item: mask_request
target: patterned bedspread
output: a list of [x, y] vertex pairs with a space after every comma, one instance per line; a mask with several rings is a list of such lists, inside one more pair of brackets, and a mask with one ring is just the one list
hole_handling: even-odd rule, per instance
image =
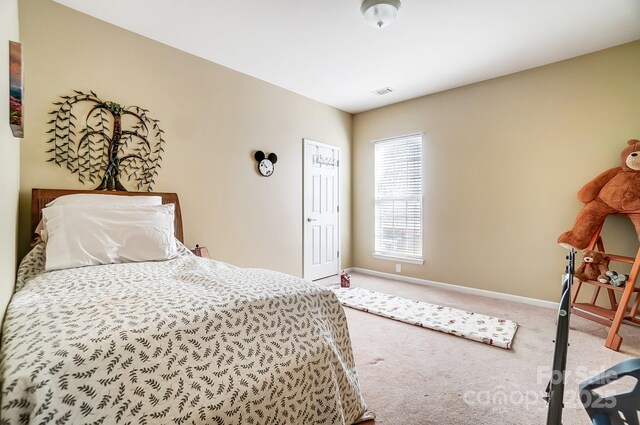
[[15, 294], [7, 310], [0, 353], [0, 370], [2, 374], [1, 424], [39, 423], [171, 424], [353, 424], [365, 413], [366, 407], [358, 385], [345, 315], [334, 294], [328, 289], [286, 274], [258, 269], [243, 269], [195, 256], [183, 248], [181, 257], [163, 262], [96, 266], [43, 273], [44, 251], [40, 244], [22, 261]]

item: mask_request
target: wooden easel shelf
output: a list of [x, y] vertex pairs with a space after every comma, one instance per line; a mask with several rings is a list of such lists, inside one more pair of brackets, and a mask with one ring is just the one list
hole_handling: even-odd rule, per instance
[[580, 313], [574, 310], [578, 310], [583, 311], [589, 314], [596, 315], [608, 319], [609, 321], [608, 325], [610, 325], [613, 320], [615, 316], [615, 311], [607, 308], [594, 305], [587, 303], [574, 303], [573, 307], [572, 312], [582, 316]]
[[[627, 283], [622, 287], [617, 287], [592, 280], [581, 281], [576, 279], [573, 285], [573, 291], [571, 299], [572, 313], [601, 324], [610, 328], [604, 346], [618, 352], [622, 343], [622, 337], [617, 333], [624, 320], [636, 324], [640, 324], [639, 312], [640, 306], [640, 287], [636, 287], [640, 266], [640, 248], [635, 258], [631, 257], [605, 253], [604, 245], [600, 236], [602, 225], [591, 240], [587, 249], [603, 252], [610, 261], [631, 264], [631, 269]], [[590, 303], [577, 302], [578, 294], [585, 284], [595, 287]], [[606, 290], [610, 307], [604, 307], [595, 304], [602, 289]], [[633, 294], [637, 294], [634, 301]], [[617, 292], [619, 299], [615, 296]]]
[[[616, 287], [609, 284], [598, 282], [600, 281], [589, 280], [585, 280], [587, 281], [582, 281], [582, 283], [586, 283], [603, 288], [607, 288], [605, 289], [610, 290], [621, 292], [624, 292], [625, 288], [626, 287]], [[634, 292], [637, 292], [639, 288], [634, 288]]]

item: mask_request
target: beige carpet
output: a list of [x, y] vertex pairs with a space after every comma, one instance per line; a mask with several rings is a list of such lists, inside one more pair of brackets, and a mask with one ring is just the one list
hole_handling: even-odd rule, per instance
[[[510, 319], [518, 322], [519, 327], [511, 350], [500, 349], [345, 307], [348, 320], [360, 382], [367, 404], [378, 415], [374, 425], [472, 424], [477, 425], [544, 424], [546, 419], [546, 405], [542, 399], [550, 373], [555, 333], [555, 310], [421, 286], [354, 273], [352, 277], [352, 285], [422, 301]], [[616, 353], [603, 346], [607, 328], [573, 315], [572, 320], [568, 366], [569, 375], [565, 401], [564, 425], [589, 424], [588, 417], [580, 405], [576, 385], [583, 380], [626, 358], [640, 356], [640, 328], [625, 325], [620, 332], [624, 339], [621, 352]], [[338, 276], [319, 281], [327, 285], [339, 283]]]

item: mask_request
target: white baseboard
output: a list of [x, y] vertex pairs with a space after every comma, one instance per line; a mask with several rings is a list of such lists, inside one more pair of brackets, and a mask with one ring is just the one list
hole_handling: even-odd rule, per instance
[[433, 281], [411, 277], [381, 272], [356, 267], [352, 267], [345, 270], [348, 272], [354, 272], [383, 278], [432, 287], [450, 290], [463, 293], [504, 300], [517, 302], [530, 305], [547, 308], [558, 309], [559, 303], [555, 302], [508, 294], [451, 284]]

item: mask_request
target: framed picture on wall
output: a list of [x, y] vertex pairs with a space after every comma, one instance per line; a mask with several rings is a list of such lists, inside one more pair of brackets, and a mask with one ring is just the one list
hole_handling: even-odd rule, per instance
[[9, 117], [10, 125], [14, 137], [24, 138], [23, 108], [23, 84], [22, 61], [22, 55], [21, 44], [13, 41], [9, 41], [9, 54], [10, 94]]

